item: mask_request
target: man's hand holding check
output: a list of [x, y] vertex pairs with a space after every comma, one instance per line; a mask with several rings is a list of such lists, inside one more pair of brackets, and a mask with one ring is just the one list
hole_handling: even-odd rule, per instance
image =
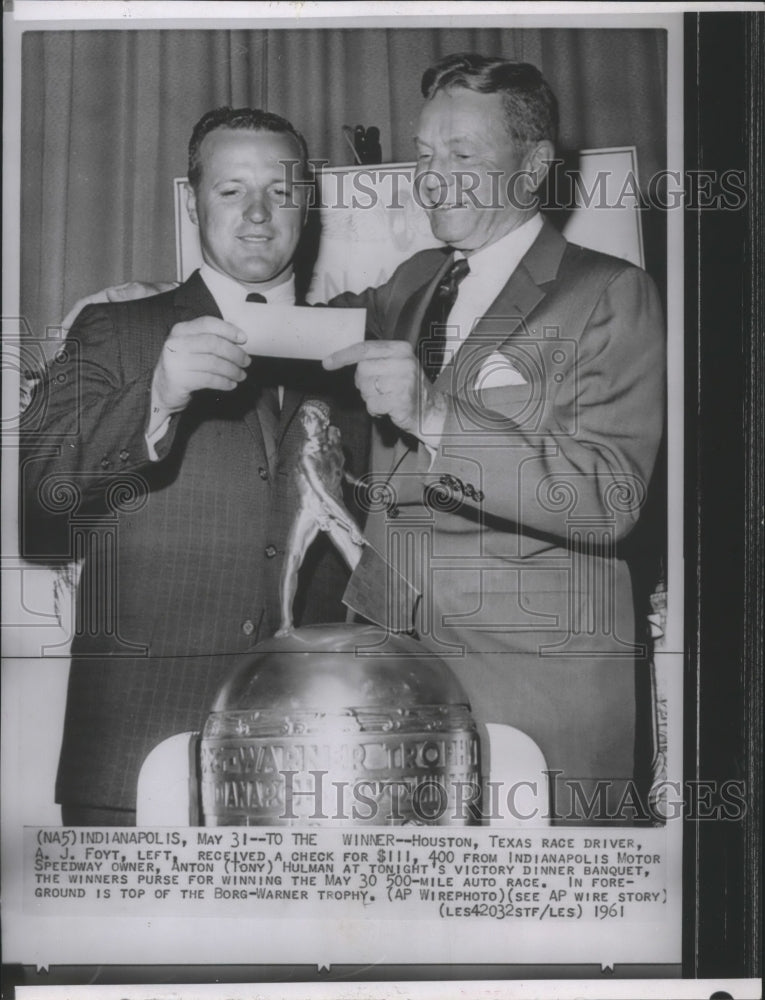
[[388, 416], [401, 429], [415, 436], [426, 445], [435, 445], [441, 435], [446, 418], [447, 408], [444, 394], [435, 390], [426, 376], [409, 343], [405, 341], [370, 341], [354, 344], [330, 355], [323, 362], [324, 369], [335, 370], [356, 363], [355, 383], [371, 416]]
[[246, 335], [235, 326], [219, 318], [205, 316], [173, 326], [161, 352], [154, 374], [152, 392], [154, 404], [169, 413], [184, 409], [194, 391], [201, 389], [230, 391], [244, 380], [251, 358], [240, 345], [246, 342]]

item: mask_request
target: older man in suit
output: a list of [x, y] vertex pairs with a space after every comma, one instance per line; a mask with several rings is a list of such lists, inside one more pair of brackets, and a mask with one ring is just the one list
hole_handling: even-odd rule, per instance
[[[244, 334], [225, 317], [244, 300], [295, 304], [292, 261], [306, 218], [305, 186], [293, 168], [308, 161], [303, 138], [284, 118], [257, 110], [225, 108], [206, 114], [194, 129], [189, 148], [189, 214], [199, 229], [205, 265], [180, 287], [152, 298], [86, 307], [72, 327], [61, 359], [40, 392], [46, 411], [42, 427], [24, 436], [22, 479], [28, 502], [25, 525], [29, 544], [39, 515], [52, 517], [68, 499], [64, 526], [71, 532], [69, 553], [83, 559], [57, 794], [66, 824], [128, 824], [134, 822], [137, 775], [148, 752], [170, 734], [199, 729], [223, 679], [249, 647], [277, 629], [279, 570], [296, 501], [287, 488], [304, 437], [297, 411], [306, 393], [330, 403], [333, 422], [339, 425], [361, 471], [365, 420], [351, 381], [324, 374], [317, 365], [295, 363], [282, 370], [243, 351]], [[303, 623], [342, 618], [339, 598], [348, 577], [335, 550], [319, 544], [310, 568], [308, 586], [295, 604]]]
[[[434, 234], [445, 245], [407, 259], [385, 285], [332, 303], [367, 308], [370, 340], [326, 359], [328, 369], [355, 364], [357, 385], [376, 424], [368, 537], [423, 592], [416, 629], [458, 672], [480, 720], [515, 724], [537, 740], [555, 777], [554, 821], [629, 821], [646, 813], [635, 797], [636, 669], [647, 668], [636, 645], [630, 573], [617, 547], [639, 517], [657, 454], [664, 414], [664, 327], [655, 288], [645, 272], [621, 260], [570, 245], [538, 212], [535, 193], [553, 156], [558, 116], [555, 97], [535, 67], [472, 55], [449, 56], [423, 75], [424, 104], [417, 132], [419, 191]], [[345, 597], [361, 615], [389, 603], [391, 619], [399, 614], [394, 581], [385, 581], [361, 559]]]

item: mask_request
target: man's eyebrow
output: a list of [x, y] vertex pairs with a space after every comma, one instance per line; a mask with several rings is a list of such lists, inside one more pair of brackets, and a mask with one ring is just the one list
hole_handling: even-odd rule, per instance
[[[449, 145], [454, 145], [463, 142], [471, 142], [475, 141], [477, 137], [474, 135], [463, 133], [455, 136], [451, 136], [448, 141]], [[418, 136], [413, 136], [413, 141], [417, 144], [428, 146], [432, 145]]]

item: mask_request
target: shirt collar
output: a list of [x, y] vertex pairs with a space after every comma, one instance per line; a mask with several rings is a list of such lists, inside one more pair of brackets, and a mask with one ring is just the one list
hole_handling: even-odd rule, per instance
[[[258, 290], [253, 288], [248, 288], [230, 276], [216, 270], [206, 263], [202, 263], [200, 267], [200, 274], [217, 305], [222, 315], [226, 314], [228, 303], [241, 303], [251, 291]], [[266, 299], [267, 303], [272, 304], [277, 303], [295, 305], [295, 280], [294, 275], [290, 275], [284, 282], [265, 291], [260, 292]]]
[[471, 273], [503, 271], [506, 260], [519, 262], [533, 244], [544, 225], [544, 217], [538, 212], [525, 222], [500, 239], [477, 250], [468, 258], [459, 250], [454, 250], [454, 260], [464, 258], [469, 261]]

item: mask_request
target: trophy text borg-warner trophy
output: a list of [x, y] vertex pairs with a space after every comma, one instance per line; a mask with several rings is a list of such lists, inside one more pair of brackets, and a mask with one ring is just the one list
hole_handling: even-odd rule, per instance
[[289, 534], [280, 587], [281, 624], [276, 636], [255, 646], [250, 660], [223, 685], [209, 715], [201, 741], [201, 798], [205, 825], [395, 825], [407, 823], [468, 825], [474, 821], [480, 779], [479, 740], [465, 693], [445, 663], [410, 635], [395, 635], [373, 625], [332, 624], [294, 629], [291, 612], [300, 566], [308, 547], [321, 530], [327, 533], [353, 570], [367, 542], [341, 501], [344, 464], [339, 431], [330, 424], [329, 409], [322, 401], [304, 401], [300, 414], [306, 438], [293, 477], [301, 504]]

